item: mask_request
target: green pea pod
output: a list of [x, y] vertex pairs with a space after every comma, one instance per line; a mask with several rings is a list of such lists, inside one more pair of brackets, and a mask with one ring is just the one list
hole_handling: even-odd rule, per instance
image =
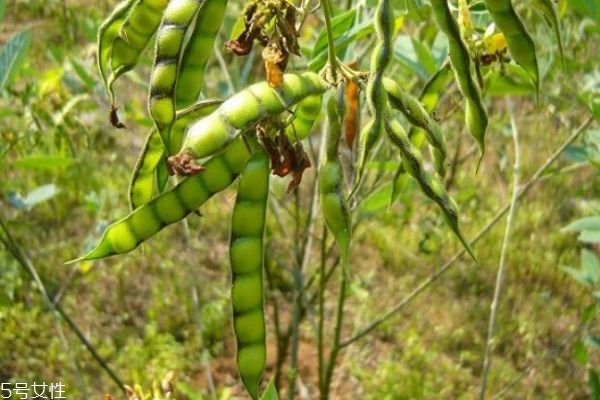
[[[450, 62], [445, 62], [435, 74], [431, 76], [424, 86], [419, 97], [420, 102], [429, 114], [433, 113], [442, 95], [444, 87], [446, 86], [451, 76]], [[409, 181], [406, 176], [406, 171], [403, 164], [400, 164], [394, 178], [391, 199], [392, 204], [404, 189]], [[410, 140], [413, 145], [420, 149], [423, 145], [425, 141], [425, 131], [422, 129], [413, 125], [410, 127], [408, 135]]]
[[301, 140], [308, 136], [320, 114], [321, 110], [323, 96], [320, 93], [319, 95], [309, 96], [300, 101], [294, 110], [291, 120], [287, 125], [285, 131], [286, 134], [290, 140]]
[[332, 96], [327, 105], [327, 112], [329, 124], [326, 141], [326, 154], [325, 161], [319, 169], [318, 178], [322, 213], [327, 227], [335, 239], [340, 249], [343, 270], [348, 274], [348, 267], [351, 232], [351, 222], [349, 210], [343, 190], [343, 169], [339, 157], [338, 149], [342, 130], [342, 123], [344, 112], [344, 93], [341, 89], [337, 96]]
[[316, 74], [309, 72], [301, 74], [285, 74], [283, 85], [278, 88], [271, 88], [267, 82], [256, 83], [239, 92], [228, 99], [214, 112], [190, 126], [182, 147], [182, 152], [191, 153], [197, 160], [215, 154], [237, 137], [241, 131], [249, 128], [267, 117], [275, 116], [279, 114], [308, 96], [324, 93], [327, 88], [327, 83]]
[[110, 66], [111, 72], [107, 83], [111, 104], [115, 104], [113, 86], [119, 76], [135, 67], [139, 60], [140, 55], [146, 47], [151, 38], [157, 30], [161, 20], [163, 12], [170, 0], [137, 0], [131, 7], [117, 37], [116, 36], [112, 42], [110, 53]]
[[370, 66], [370, 75], [367, 84], [366, 94], [367, 104], [372, 118], [361, 131], [359, 135], [359, 151], [356, 175], [355, 190], [357, 189], [362, 178], [367, 159], [376, 143], [377, 143], [383, 130], [383, 124], [385, 105], [387, 102], [386, 95], [382, 85], [383, 74], [391, 59], [393, 50], [392, 39], [394, 28], [394, 17], [392, 9], [390, 5], [390, 0], [379, 0], [375, 13], [375, 30], [377, 41], [372, 54]]
[[204, 70], [208, 60], [213, 51], [215, 40], [218, 32], [223, 22], [227, 4], [227, 0], [205, 0], [197, 14], [194, 27], [182, 57], [180, 63], [175, 92], [176, 109], [180, 109], [188, 106], [194, 103], [197, 99], [202, 89]]
[[[241, 137], [233, 142], [221, 153], [207, 161], [203, 173], [182, 179], [176, 186], [160, 194], [147, 203], [134, 210], [125, 217], [111, 224], [104, 232], [98, 244], [87, 255], [68, 262], [96, 259], [129, 252], [156, 234], [166, 226], [179, 221], [198, 208], [214, 195], [228, 187], [240, 174], [250, 157], [250, 152]], [[249, 140], [251, 146], [256, 147], [255, 141]]]
[[527, 71], [531, 78], [536, 89], [536, 94], [539, 90], [539, 71], [534, 41], [525, 28], [521, 20], [513, 7], [511, 0], [483, 0], [491, 16], [499, 30], [504, 34], [509, 52], [513, 59]]
[[157, 33], [154, 62], [150, 79], [150, 91], [148, 103], [149, 112], [164, 143], [169, 143], [170, 130], [175, 118], [175, 90], [179, 67], [179, 63], [184, 49], [184, 41], [190, 27], [200, 8], [201, 0], [171, 0], [165, 10]]
[[461, 36], [459, 28], [456, 20], [449, 9], [448, 0], [431, 0], [434, 16], [438, 25], [448, 38], [449, 46], [449, 54], [454, 73], [459, 89], [466, 100], [466, 124], [471, 135], [476, 141], [479, 147], [480, 153], [480, 157], [478, 167], [485, 153], [485, 133], [487, 128], [488, 120], [487, 113], [481, 97], [479, 88], [472, 74], [471, 59], [468, 49]]
[[[165, 186], [168, 176], [166, 160], [167, 154], [163, 143], [157, 130], [154, 127], [149, 133], [143, 148], [137, 161], [132, 176], [129, 189], [129, 198], [131, 209], [133, 210], [149, 201], [157, 194], [161, 192]], [[184, 130], [191, 122], [200, 118], [214, 111], [222, 101], [218, 100], [205, 100], [197, 103], [193, 106], [181, 111], [177, 112], [175, 121], [172, 128], [171, 142], [176, 137], [180, 138], [178, 143], [172, 143], [170, 148], [180, 148]], [[169, 150], [169, 154], [174, 153]]]
[[477, 259], [471, 247], [463, 235], [459, 227], [457, 206], [453, 200], [448, 194], [437, 176], [428, 174], [423, 167], [422, 157], [419, 150], [411, 143], [403, 127], [398, 121], [389, 118], [385, 120], [386, 132], [392, 143], [399, 148], [406, 171], [418, 182], [424, 194], [432, 200], [437, 203], [443, 212], [444, 218], [458, 239], [475, 262], [478, 263]]
[[97, 47], [98, 51], [97, 60], [98, 67], [106, 90], [108, 90], [108, 73], [107, 68], [109, 68], [112, 45], [113, 40], [118, 36], [119, 32], [125, 21], [126, 17], [136, 0], [125, 0], [118, 4], [110, 15], [99, 27], [97, 39]]
[[258, 150], [253, 153], [239, 180], [237, 195], [232, 217], [230, 245], [230, 258], [232, 273], [231, 295], [233, 312], [233, 326], [237, 343], [237, 352], [236, 357], [238, 370], [244, 386], [253, 399], [258, 400], [258, 386], [266, 365], [266, 337], [264, 305], [263, 271], [264, 235], [270, 172], [269, 160], [264, 151]]
[[389, 101], [392, 106], [402, 112], [402, 113], [411, 124], [424, 130], [426, 138], [435, 150], [435, 163], [436, 171], [442, 178], [445, 174], [445, 168], [444, 161], [446, 157], [447, 151], [446, 141], [437, 122], [433, 119], [418, 100], [402, 90], [402, 88], [394, 81], [388, 78], [383, 78], [383, 85], [388, 95]]

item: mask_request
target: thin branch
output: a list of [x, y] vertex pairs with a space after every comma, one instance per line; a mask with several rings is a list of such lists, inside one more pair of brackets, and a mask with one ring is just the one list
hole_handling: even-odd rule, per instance
[[[402, 300], [380, 317], [361, 329], [356, 333], [350, 337], [342, 341], [341, 347], [345, 347], [367, 335], [381, 324], [393, 316], [401, 310], [422, 292], [435, 282], [464, 254], [466, 251], [464, 248], [460, 250], [449, 260], [434, 273], [427, 278]], [[589, 117], [584, 123], [580, 125], [546, 161], [534, 174], [529, 181], [519, 188], [517, 195], [517, 200], [522, 197], [539, 181], [546, 172], [548, 168], [552, 166], [569, 145], [573, 143], [590, 125], [594, 121], [594, 117]], [[503, 217], [508, 211], [510, 207], [510, 203], [499, 210], [496, 214], [473, 239], [469, 242], [472, 246], [487, 234]]]
[[513, 180], [512, 193], [502, 245], [493, 298], [490, 313], [488, 331], [482, 373], [482, 379], [480, 395], [480, 400], [484, 400], [487, 387], [487, 382], [492, 360], [492, 354], [499, 304], [506, 273], [506, 261], [511, 234], [514, 223], [514, 219], [518, 200], [518, 192], [520, 176], [521, 153], [519, 139], [519, 133], [514, 114], [512, 102], [508, 99], [507, 104], [510, 114], [510, 119], [514, 146], [515, 156], [513, 172]]
[[[22, 268], [27, 272], [36, 283], [44, 301], [51, 311], [54, 316], [60, 315], [97, 362], [108, 374], [116, 385], [125, 393], [125, 387], [122, 381], [112, 370], [101, 356], [97, 352], [78, 327], [66, 313], [59, 304], [54, 304], [52, 296], [48, 292], [45, 287], [35, 268], [21, 250], [12, 237], [2, 218], [0, 218], [0, 227], [4, 233], [5, 237], [0, 236], [0, 241], [14, 257]], [[56, 320], [58, 334], [68, 350], [68, 345], [66, 345], [66, 339], [63, 333], [58, 320]]]

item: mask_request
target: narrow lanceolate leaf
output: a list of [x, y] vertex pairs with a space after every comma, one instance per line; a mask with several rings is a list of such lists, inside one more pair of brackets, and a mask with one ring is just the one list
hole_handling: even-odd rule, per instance
[[488, 9], [491, 17], [500, 31], [504, 34], [509, 52], [512, 58], [529, 73], [536, 89], [536, 94], [539, 89], [539, 72], [535, 44], [513, 6], [511, 0], [484, 0], [484, 3]]
[[547, 20], [550, 24], [556, 36], [559, 51], [559, 55], [561, 59], [563, 70], [567, 67], [565, 65], [564, 52], [564, 48], [558, 12], [557, 7], [553, 0], [532, 0], [532, 4], [534, 8], [538, 10]]
[[30, 29], [26, 29], [11, 37], [2, 50], [0, 54], [0, 90], [3, 90], [9, 83], [23, 63], [28, 49], [31, 38], [31, 34]]

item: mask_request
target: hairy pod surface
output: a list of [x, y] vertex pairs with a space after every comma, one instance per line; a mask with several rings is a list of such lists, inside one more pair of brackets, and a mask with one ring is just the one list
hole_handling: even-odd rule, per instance
[[205, 0], [202, 4], [198, 12], [194, 23], [194, 27], [181, 58], [175, 92], [175, 99], [176, 109], [180, 109], [188, 106], [195, 102], [201, 92], [203, 85], [203, 79], [205, 67], [209, 58], [213, 52], [214, 45], [217, 34], [222, 25], [228, 0]]
[[318, 177], [321, 207], [326, 226], [334, 237], [340, 249], [342, 264], [346, 271], [349, 258], [351, 230], [351, 222], [349, 209], [343, 190], [344, 177], [342, 165], [339, 159], [338, 147], [342, 133], [342, 124], [344, 112], [344, 95], [343, 90], [339, 90], [338, 96], [332, 96], [329, 100], [327, 106], [327, 112], [329, 124], [326, 141], [326, 154], [325, 161], [318, 170]]
[[266, 335], [264, 310], [263, 261], [264, 235], [270, 171], [268, 157], [263, 151], [259, 150], [253, 153], [240, 178], [237, 195], [232, 217], [230, 245], [230, 258], [232, 274], [231, 294], [233, 314], [233, 326], [237, 343], [237, 352], [236, 357], [239, 374], [245, 387], [253, 399], [258, 399], [258, 386], [266, 365]]
[[99, 27], [97, 39], [97, 50], [98, 48], [97, 62], [101, 77], [103, 81], [106, 90], [108, 91], [108, 76], [109, 74], [107, 70], [110, 66], [111, 59], [110, 55], [114, 39], [118, 36], [120, 31], [131, 8], [135, 4], [136, 0], [125, 0], [118, 4], [110, 15]]
[[386, 119], [385, 123], [387, 135], [392, 143], [400, 150], [402, 157], [402, 161], [406, 170], [418, 183], [423, 193], [429, 198], [438, 204], [443, 213], [445, 219], [448, 224], [465, 249], [477, 264], [478, 262], [471, 247], [463, 235], [459, 227], [458, 216], [458, 211], [455, 203], [448, 194], [441, 182], [436, 175], [431, 175], [427, 173], [423, 166], [423, 161], [419, 149], [414, 146], [410, 141], [403, 127], [398, 121], [391, 119]]
[[139, 60], [140, 55], [143, 51], [158, 28], [163, 12], [167, 6], [169, 0], [137, 0], [128, 11], [126, 18], [117, 35], [112, 42], [110, 53], [110, 65], [111, 73], [108, 79], [108, 84], [111, 103], [114, 103], [114, 93], [112, 87], [119, 76], [135, 67]]
[[184, 39], [190, 27], [200, 8], [201, 0], [171, 0], [164, 12], [157, 34], [154, 63], [150, 79], [150, 90], [148, 104], [149, 112], [164, 143], [169, 143], [170, 130], [175, 118], [175, 88], [179, 73], [180, 61], [184, 47]]
[[308, 96], [322, 94], [327, 88], [327, 83], [316, 74], [308, 72], [301, 74], [285, 74], [283, 85], [277, 88], [271, 88], [267, 82], [256, 83], [237, 93], [224, 102], [217, 110], [206, 117], [201, 119], [190, 126], [182, 147], [182, 151], [192, 153], [197, 160], [217, 153], [238, 136], [241, 131], [249, 128], [267, 117], [279, 114]]
[[392, 10], [390, 6], [390, 0], [379, 0], [375, 13], [375, 29], [377, 41], [371, 57], [370, 74], [367, 84], [366, 94], [367, 104], [372, 118], [361, 131], [359, 137], [359, 152], [356, 178], [358, 183], [362, 177], [365, 165], [373, 147], [377, 142], [381, 136], [387, 100], [385, 92], [382, 85], [382, 79], [392, 54], [392, 41], [394, 22], [394, 18]]
[[[84, 256], [69, 262], [104, 258], [110, 256], [129, 252], [151, 237], [155, 235], [166, 226], [182, 219], [190, 213], [198, 208], [212, 196], [228, 187], [239, 175], [250, 157], [250, 152], [241, 137], [223, 151], [206, 162], [205, 171], [201, 174], [185, 178], [174, 187], [160, 194], [119, 220], [107, 227], [96, 247]], [[250, 144], [255, 147], [253, 140]]]
[[431, 0], [434, 16], [438, 25], [448, 38], [449, 46], [449, 54], [456, 81], [461, 92], [466, 100], [466, 124], [471, 135], [476, 141], [479, 147], [481, 156], [480, 161], [485, 153], [485, 133], [487, 128], [488, 120], [487, 113], [481, 97], [479, 88], [471, 72], [471, 58], [468, 49], [461, 36], [458, 24], [451, 12], [448, 4], [448, 0]]
[[513, 59], [527, 71], [535, 85], [536, 93], [539, 89], [539, 72], [535, 44], [532, 38], [525, 28], [522, 21], [519, 17], [514, 8], [511, 0], [483, 0], [494, 22], [498, 28], [504, 35], [509, 52]]
[[413, 126], [421, 128], [425, 133], [426, 138], [435, 150], [435, 163], [436, 171], [442, 178], [445, 174], [445, 168], [444, 161], [446, 157], [447, 151], [446, 141], [438, 124], [429, 114], [418, 100], [409, 94], [403, 91], [401, 87], [394, 81], [388, 78], [383, 78], [383, 85], [388, 95], [389, 101], [392, 106], [400, 111]]
[[171, 130], [170, 140], [170, 144], [167, 151], [155, 127], [150, 131], [136, 163], [130, 182], [129, 191], [129, 199], [131, 211], [151, 200], [156, 195], [161, 192], [165, 186], [168, 176], [166, 159], [167, 155], [173, 153], [172, 149], [180, 147], [185, 129], [192, 121], [203, 117], [214, 111], [222, 102], [218, 100], [205, 100], [197, 103], [193, 106], [181, 111], [177, 112], [175, 121]]

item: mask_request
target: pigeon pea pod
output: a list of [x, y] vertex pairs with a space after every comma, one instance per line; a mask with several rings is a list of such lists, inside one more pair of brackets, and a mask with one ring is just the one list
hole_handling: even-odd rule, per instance
[[[142, 149], [133, 172], [129, 188], [129, 198], [131, 209], [133, 210], [151, 200], [154, 196], [162, 191], [168, 178], [167, 165], [166, 160], [167, 152], [158, 132], [154, 127], [150, 132]], [[169, 154], [173, 153], [172, 149], [181, 147], [181, 141], [185, 128], [195, 120], [201, 118], [214, 111], [222, 101], [218, 100], [205, 100], [197, 103], [191, 107], [177, 112], [175, 121], [172, 127], [172, 133], [170, 137]], [[178, 142], [174, 139], [179, 138]]]
[[387, 99], [382, 84], [383, 75], [392, 57], [392, 41], [394, 22], [394, 18], [392, 9], [390, 5], [390, 0], [380, 0], [375, 11], [375, 29], [377, 41], [372, 53], [370, 68], [370, 75], [367, 83], [366, 96], [368, 108], [372, 117], [359, 134], [359, 152], [356, 179], [357, 183], [361, 180], [366, 162], [372, 149], [379, 139], [383, 130], [384, 113], [386, 109]]
[[99, 27], [97, 39], [97, 50], [98, 48], [97, 62], [101, 77], [106, 89], [108, 89], [108, 73], [107, 69], [110, 64], [110, 56], [113, 40], [118, 36], [119, 32], [125, 21], [127, 14], [137, 0], [125, 0], [118, 4], [109, 16]]
[[268, 157], [262, 150], [254, 152], [240, 177], [237, 194], [232, 216], [230, 246], [230, 258], [232, 273], [231, 295], [233, 312], [233, 326], [237, 343], [236, 362], [242, 382], [253, 399], [258, 399], [258, 386], [266, 365], [266, 335], [264, 305], [263, 270], [263, 246], [270, 171]]
[[208, 60], [213, 51], [215, 40], [223, 21], [227, 4], [227, 0], [205, 0], [202, 4], [197, 14], [194, 27], [181, 59], [180, 63], [175, 92], [175, 97], [176, 109], [180, 109], [188, 106], [195, 102], [202, 90], [204, 70]]
[[137, 0], [131, 7], [119, 32], [112, 42], [110, 53], [110, 65], [111, 73], [108, 79], [108, 85], [111, 104], [114, 104], [114, 93], [112, 88], [116, 80], [119, 76], [135, 67], [139, 61], [139, 57], [158, 28], [162, 17], [162, 14], [169, 2], [168, 0]]
[[249, 128], [264, 119], [278, 115], [308, 96], [322, 94], [327, 88], [327, 83], [314, 73], [308, 72], [301, 74], [285, 74], [282, 87], [273, 88], [266, 82], [256, 83], [237, 93], [224, 102], [216, 111], [198, 121], [190, 126], [183, 144], [181, 153], [191, 154], [194, 158], [199, 159], [215, 154], [226, 146], [239, 135], [241, 131]]
[[504, 35], [509, 52], [513, 59], [525, 69], [529, 73], [537, 91], [539, 88], [539, 73], [535, 45], [533, 40], [525, 28], [521, 20], [513, 7], [511, 0], [483, 0], [493, 20], [498, 28]]
[[327, 133], [325, 162], [319, 167], [318, 177], [321, 207], [325, 223], [335, 239], [340, 249], [343, 269], [347, 269], [349, 257], [351, 229], [350, 213], [343, 190], [343, 169], [339, 157], [339, 144], [342, 132], [342, 123], [344, 112], [344, 94], [341, 89], [338, 96], [333, 96], [328, 100], [327, 111], [329, 126]]
[[307, 137], [312, 129], [321, 111], [322, 101], [322, 96], [320, 93], [319, 95], [309, 96], [299, 102], [293, 112], [293, 117], [291, 122], [286, 127], [285, 132], [290, 140], [301, 140]]
[[157, 34], [154, 64], [150, 79], [150, 92], [148, 104], [149, 112], [164, 143], [169, 143], [170, 130], [175, 118], [175, 89], [179, 71], [180, 59], [183, 53], [185, 36], [200, 8], [201, 0], [171, 0], [164, 12]]
[[[70, 262], [103, 258], [114, 255], [126, 253], [131, 251], [156, 234], [166, 226], [179, 221], [198, 208], [214, 195], [228, 187], [242, 171], [250, 157], [250, 153], [246, 144], [241, 137], [232, 143], [221, 153], [211, 158], [205, 165], [204, 173], [182, 179], [176, 186], [160, 194], [119, 220], [107, 227], [96, 247], [87, 254]], [[256, 148], [255, 140], [248, 140], [251, 147]]]
[[423, 160], [420, 152], [410, 141], [403, 127], [398, 121], [389, 118], [385, 120], [386, 131], [390, 140], [400, 151], [405, 169], [418, 183], [423, 193], [440, 207], [446, 221], [458, 239], [475, 262], [478, 262], [471, 247], [464, 237], [459, 227], [458, 214], [458, 210], [456, 204], [448, 194], [438, 177], [427, 173], [423, 166]]
[[434, 157], [436, 172], [441, 176], [445, 176], [445, 166], [444, 162], [446, 157], [447, 151], [446, 141], [437, 122], [433, 119], [418, 100], [409, 94], [403, 91], [401, 87], [394, 81], [388, 78], [383, 78], [383, 84], [388, 96], [390, 104], [401, 112], [411, 124], [424, 130], [427, 139], [434, 149], [433, 153]]
[[449, 7], [448, 0], [430, 0], [433, 8], [433, 13], [437, 23], [448, 39], [450, 60], [459, 89], [466, 100], [466, 125], [471, 135], [476, 141], [480, 150], [480, 162], [485, 152], [485, 133], [487, 128], [488, 120], [487, 113], [481, 97], [479, 88], [471, 72], [471, 58], [468, 49], [461, 36], [458, 24], [451, 12]]

